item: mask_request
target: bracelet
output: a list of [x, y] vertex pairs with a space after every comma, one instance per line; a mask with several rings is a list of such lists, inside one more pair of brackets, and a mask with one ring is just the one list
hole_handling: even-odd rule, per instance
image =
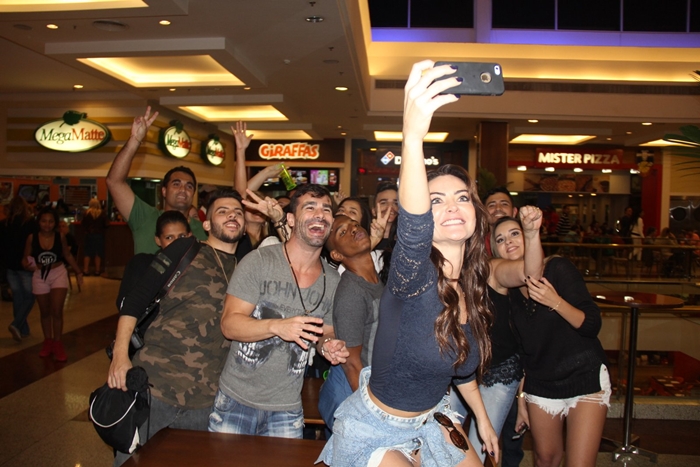
[[561, 305], [562, 301], [561, 297], [560, 299], [556, 306], [552, 308], [551, 309], [551, 310], [556, 311], [558, 311], [558, 307]]
[[281, 228], [285, 226], [286, 224], [286, 220], [284, 217], [272, 225], [276, 228]]
[[526, 397], [526, 393], [523, 391], [522, 391], [514, 397], [517, 399], [524, 399]]
[[325, 358], [326, 353], [325, 352], [324, 345], [329, 341], [333, 340], [334, 339], [329, 337], [324, 340], [321, 345], [321, 353]]

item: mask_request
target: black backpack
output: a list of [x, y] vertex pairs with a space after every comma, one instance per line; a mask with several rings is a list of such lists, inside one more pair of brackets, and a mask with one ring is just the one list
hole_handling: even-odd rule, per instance
[[145, 443], [146, 439], [140, 439], [138, 430], [150, 416], [150, 390], [146, 371], [141, 367], [133, 367], [127, 372], [126, 391], [116, 388], [110, 388], [106, 383], [90, 395], [89, 417], [97, 433], [104, 442], [118, 451], [129, 454]]

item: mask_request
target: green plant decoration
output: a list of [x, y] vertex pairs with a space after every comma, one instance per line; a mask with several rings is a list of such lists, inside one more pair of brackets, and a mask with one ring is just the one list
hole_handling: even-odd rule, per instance
[[678, 166], [685, 166], [678, 169], [684, 171], [692, 171], [682, 176], [690, 176], [700, 174], [700, 127], [689, 125], [680, 128], [681, 134], [668, 134], [664, 135], [663, 139], [670, 142], [683, 144], [687, 146], [677, 147], [674, 146], [670, 153], [673, 155], [691, 159], [691, 160], [674, 164]]
[[63, 118], [64, 123], [70, 125], [74, 125], [78, 123], [82, 119], [87, 117], [88, 114], [72, 110], [64, 112], [62, 119]]
[[478, 170], [477, 178], [478, 192], [480, 198], [483, 202], [487, 193], [493, 188], [499, 185], [494, 174], [488, 170], [482, 167], [481, 166]]

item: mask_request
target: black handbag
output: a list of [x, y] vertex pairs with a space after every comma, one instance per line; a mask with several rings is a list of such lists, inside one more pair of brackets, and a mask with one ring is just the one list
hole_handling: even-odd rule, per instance
[[[201, 242], [195, 241], [182, 257], [176, 269], [167, 281], [164, 286], [148, 306], [137, 322], [130, 338], [129, 348], [128, 352], [130, 361], [139, 349], [144, 346], [144, 337], [147, 329], [156, 317], [159, 311], [159, 303], [167, 294], [184, 272], [197, 254], [201, 246]], [[114, 340], [105, 349], [109, 359], [112, 360], [113, 356]]]
[[141, 440], [138, 429], [148, 420], [150, 413], [150, 390], [146, 371], [141, 367], [133, 367], [127, 372], [126, 391], [116, 388], [110, 388], [106, 383], [90, 394], [89, 417], [97, 433], [104, 442], [113, 448], [124, 453], [130, 454], [145, 443], [146, 439]]

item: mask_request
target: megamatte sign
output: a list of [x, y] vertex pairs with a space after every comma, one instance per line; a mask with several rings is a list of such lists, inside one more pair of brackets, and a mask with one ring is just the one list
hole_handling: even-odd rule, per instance
[[262, 144], [259, 148], [258, 153], [261, 158], [266, 160], [279, 159], [291, 160], [318, 159], [320, 155], [320, 144], [311, 144], [300, 142], [294, 142], [296, 143], [280, 144]]
[[225, 153], [223, 144], [219, 140], [219, 136], [211, 134], [206, 142], [207, 143], [202, 145], [202, 158], [207, 162], [215, 166], [218, 166], [222, 164], [225, 158]]
[[111, 139], [111, 132], [107, 127], [98, 122], [87, 119], [86, 113], [71, 110], [65, 112], [62, 119], [50, 121], [40, 126], [35, 132], [34, 136], [37, 143], [46, 148], [51, 150], [65, 152], [82, 152], [101, 147]]
[[176, 120], [170, 122], [171, 126], [163, 129], [161, 129], [159, 136], [159, 148], [166, 154], [180, 159], [187, 156], [191, 150], [192, 144], [190, 136], [183, 130], [184, 126], [182, 122]]

